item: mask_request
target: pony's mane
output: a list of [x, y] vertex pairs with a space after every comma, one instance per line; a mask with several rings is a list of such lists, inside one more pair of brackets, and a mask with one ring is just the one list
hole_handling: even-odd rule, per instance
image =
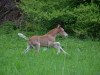
[[58, 29], [56, 28], [55, 28], [51, 30], [46, 34], [49, 34], [53, 33], [55, 29]]

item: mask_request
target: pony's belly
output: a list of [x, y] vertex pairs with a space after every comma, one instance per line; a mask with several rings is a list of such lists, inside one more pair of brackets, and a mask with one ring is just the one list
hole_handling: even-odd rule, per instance
[[51, 46], [54, 41], [54, 38], [47, 36], [32, 36], [34, 37], [30, 38], [29, 43], [33, 45], [40, 44], [40, 46]]
[[50, 46], [54, 43], [52, 42], [48, 42], [50, 41], [46, 42], [40, 42], [40, 46]]

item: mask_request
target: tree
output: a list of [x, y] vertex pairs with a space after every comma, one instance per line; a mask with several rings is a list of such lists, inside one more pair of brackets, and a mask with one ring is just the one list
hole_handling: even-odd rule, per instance
[[22, 15], [20, 9], [16, 6], [16, 2], [19, 2], [21, 0], [15, 0], [17, 1], [11, 0], [0, 0], [0, 10], [1, 8], [0, 13], [0, 24], [1, 24], [5, 21], [9, 21], [7, 20], [12, 21], [18, 20], [21, 16]]

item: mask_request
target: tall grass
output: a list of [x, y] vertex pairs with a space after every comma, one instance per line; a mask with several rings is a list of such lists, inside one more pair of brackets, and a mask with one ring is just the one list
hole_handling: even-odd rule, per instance
[[0, 34], [0, 75], [100, 75], [100, 42], [96, 41], [87, 40], [83, 40], [83, 41], [78, 39], [72, 38], [57, 38], [57, 41], [61, 42], [61, 44], [65, 51], [67, 51], [70, 55], [71, 56], [67, 56], [62, 53], [58, 55], [56, 53], [56, 49], [50, 48], [46, 51], [45, 52], [43, 48], [41, 48], [40, 53], [36, 53], [34, 49], [33, 49], [26, 54], [23, 54], [23, 52], [26, 47], [26, 41], [23, 39], [18, 37], [17, 34], [18, 31], [17, 31], [10, 34]]

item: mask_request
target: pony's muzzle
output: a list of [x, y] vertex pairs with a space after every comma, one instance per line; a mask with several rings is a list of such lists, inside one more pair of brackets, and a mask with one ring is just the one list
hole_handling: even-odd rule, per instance
[[67, 37], [68, 37], [68, 35], [65, 31], [64, 36]]

